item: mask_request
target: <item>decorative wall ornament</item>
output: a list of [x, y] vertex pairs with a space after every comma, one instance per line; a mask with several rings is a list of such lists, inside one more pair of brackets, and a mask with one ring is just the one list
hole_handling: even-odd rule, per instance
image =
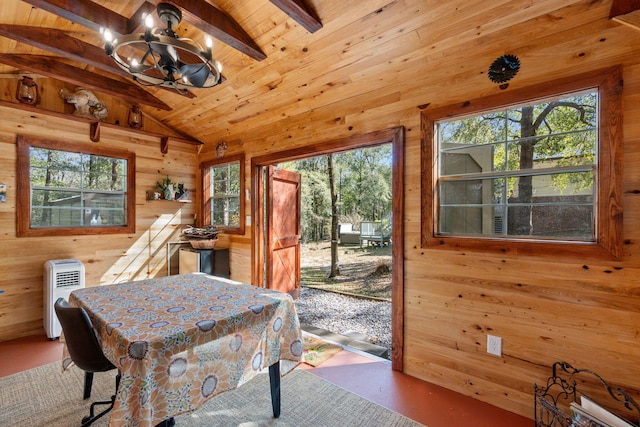
[[217, 158], [223, 158], [227, 150], [227, 145], [225, 141], [222, 141], [218, 143], [215, 148]]
[[75, 110], [74, 115], [80, 117], [97, 120], [104, 120], [108, 115], [109, 111], [107, 106], [101, 102], [99, 100], [92, 92], [79, 86], [74, 93], [70, 93], [67, 89], [64, 88], [60, 90], [60, 95], [66, 102], [75, 105]]
[[132, 106], [129, 111], [128, 118], [128, 123], [131, 128], [137, 129], [141, 129], [143, 126], [143, 116], [142, 112], [138, 106]]
[[498, 84], [504, 83], [512, 79], [518, 72], [520, 68], [520, 60], [514, 55], [507, 54], [496, 59], [491, 65], [488, 71], [488, 76], [491, 81]]
[[16, 91], [16, 99], [22, 103], [32, 105], [38, 104], [40, 100], [37, 85], [31, 77], [27, 76], [23, 76], [22, 79], [18, 80]]
[[151, 198], [149, 193], [147, 197], [150, 200], [157, 200], [158, 198], [162, 198], [166, 200], [181, 200], [186, 198], [187, 191], [184, 184], [175, 182], [171, 180], [169, 176], [167, 176], [161, 180], [156, 182], [156, 188], [159, 192], [153, 193]]
[[156, 182], [156, 188], [161, 192], [161, 196], [166, 200], [174, 200], [174, 184], [171, 180], [167, 174], [166, 178]]

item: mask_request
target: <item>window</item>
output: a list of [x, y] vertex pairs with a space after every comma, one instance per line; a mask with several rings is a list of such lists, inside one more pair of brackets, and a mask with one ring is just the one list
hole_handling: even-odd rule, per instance
[[133, 153], [90, 146], [72, 148], [59, 142], [18, 135], [18, 205], [17, 209], [18, 235], [23, 237], [37, 236], [85, 234], [135, 233], [135, 197], [128, 197], [135, 194], [135, 157]]
[[582, 254], [591, 253], [619, 258], [621, 254], [621, 156], [622, 152], [621, 123], [620, 84], [620, 74], [618, 70], [605, 75], [600, 73], [492, 97], [458, 106], [423, 112], [423, 167], [433, 164], [433, 169], [423, 172], [423, 245], [456, 248], [494, 248], [501, 251], [532, 252], [535, 245], [555, 244], [554, 248]]
[[594, 194], [597, 166], [596, 152], [597, 130], [597, 92], [593, 90], [583, 93], [576, 93], [542, 102], [456, 119], [442, 120], [434, 123], [438, 153], [438, 190], [440, 205], [438, 227], [440, 235], [482, 235], [496, 237], [541, 238], [594, 241]]
[[203, 180], [203, 225], [213, 225], [230, 234], [244, 234], [244, 155], [240, 154], [203, 163], [201, 169]]

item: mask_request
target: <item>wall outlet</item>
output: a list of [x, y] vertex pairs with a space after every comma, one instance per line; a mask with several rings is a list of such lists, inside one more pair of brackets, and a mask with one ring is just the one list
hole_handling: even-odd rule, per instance
[[502, 353], [502, 339], [503, 338], [495, 336], [489, 335], [487, 337], [487, 352], [490, 354], [501, 357]]

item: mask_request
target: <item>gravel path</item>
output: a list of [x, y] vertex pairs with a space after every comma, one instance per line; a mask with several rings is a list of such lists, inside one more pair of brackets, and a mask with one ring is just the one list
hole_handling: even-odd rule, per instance
[[310, 288], [302, 287], [300, 297], [296, 303], [296, 307], [300, 322], [341, 334], [348, 332], [358, 332], [368, 335], [371, 343], [388, 348], [391, 355], [391, 302], [377, 301], [352, 297]]

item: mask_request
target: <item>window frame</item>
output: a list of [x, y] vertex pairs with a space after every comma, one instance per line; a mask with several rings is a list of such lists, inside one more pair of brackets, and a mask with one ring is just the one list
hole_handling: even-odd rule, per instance
[[[130, 234], [135, 233], [136, 206], [135, 179], [135, 153], [129, 151], [110, 149], [100, 146], [85, 144], [72, 144], [65, 142], [23, 135], [18, 135], [16, 143], [17, 147], [17, 193], [16, 197], [17, 231], [17, 237], [33, 237], [83, 235]], [[96, 155], [127, 160], [126, 216], [126, 225], [92, 227], [88, 226], [74, 227], [31, 228], [31, 193], [30, 170], [30, 147], [35, 147], [60, 151]]]
[[[504, 254], [561, 256], [581, 258], [621, 260], [623, 247], [622, 232], [623, 171], [622, 68], [618, 66], [612, 68], [590, 72], [457, 104], [431, 109], [421, 111], [421, 247], [462, 251], [467, 250]], [[535, 103], [551, 97], [560, 96], [588, 89], [596, 89], [599, 97], [598, 115], [599, 121], [598, 152], [595, 210], [595, 242], [541, 239], [519, 239], [515, 237], [447, 236], [437, 234], [438, 209], [440, 205], [438, 197], [438, 147], [435, 138], [435, 123], [444, 119], [453, 119], [481, 113], [490, 110], [511, 108], [526, 103]]]
[[245, 231], [245, 157], [244, 153], [228, 156], [222, 158], [206, 161], [200, 164], [200, 169], [202, 180], [202, 202], [200, 208], [200, 212], [198, 224], [205, 225], [211, 224], [211, 215], [209, 197], [210, 168], [217, 167], [232, 163], [239, 162], [239, 182], [240, 186], [239, 201], [239, 212], [240, 218], [238, 227], [216, 225], [217, 228], [227, 234], [238, 234], [243, 235]]

